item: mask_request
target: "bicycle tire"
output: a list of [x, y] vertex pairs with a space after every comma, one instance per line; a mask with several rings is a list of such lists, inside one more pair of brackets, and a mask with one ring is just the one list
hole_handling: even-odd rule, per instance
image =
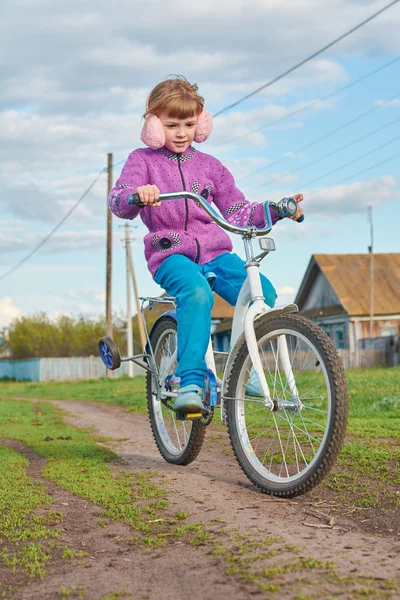
[[[160, 453], [167, 462], [178, 465], [186, 466], [195, 460], [199, 453], [203, 443], [206, 427], [199, 419], [193, 420], [177, 421], [174, 412], [163, 405], [161, 401], [156, 399], [154, 375], [147, 371], [146, 388], [148, 410], [151, 428], [155, 442]], [[177, 324], [173, 317], [167, 316], [159, 319], [151, 331], [150, 340], [155, 356], [158, 372], [160, 367], [160, 346], [169, 335], [175, 335], [176, 340]], [[172, 429], [171, 427], [172, 437], [175, 433], [176, 440], [170, 437], [165, 420], [171, 419]], [[181, 432], [186, 443], [182, 446], [179, 438]]]
[[[262, 358], [269, 369], [263, 368], [267, 378], [271, 375], [268, 363], [269, 356], [274, 357], [273, 345], [275, 338], [277, 345], [280, 336], [284, 335], [287, 344], [292, 343], [291, 337], [300, 340], [291, 362], [291, 369], [295, 371], [297, 349], [307, 343], [310, 351], [304, 351], [304, 357], [314, 351], [314, 365], [308, 358], [309, 369], [302, 368], [294, 380], [297, 387], [312, 377], [316, 380], [314, 373], [322, 373], [327, 388], [326, 401], [329, 406], [326, 411], [316, 407], [315, 397], [324, 407], [325, 401], [322, 390], [310, 395], [303, 395], [303, 408], [305, 399], [308, 412], [313, 411], [312, 426], [314, 433], [305, 435], [308, 418], [301, 415], [305, 409], [290, 412], [283, 408], [283, 416], [264, 407], [266, 416], [275, 426], [274, 439], [277, 435], [280, 441], [274, 445], [278, 448], [276, 456], [259, 441], [250, 440], [248, 430], [259, 431], [252, 423], [254, 415], [247, 418], [243, 416], [248, 407], [258, 402], [257, 412], [262, 412], [262, 399], [251, 397], [245, 398], [249, 385], [244, 389], [246, 378], [244, 370], [250, 359], [244, 335], [238, 340], [226, 372], [224, 388], [226, 397], [239, 400], [226, 401], [226, 410], [229, 434], [233, 451], [244, 473], [262, 493], [289, 498], [303, 494], [315, 487], [327, 474], [337, 457], [342, 446], [346, 430], [348, 410], [348, 393], [344, 368], [331, 339], [313, 322], [298, 315], [285, 315], [270, 319], [260, 318], [254, 322], [256, 338], [259, 348], [268, 342], [272, 350], [267, 346]], [[274, 351], [278, 368], [272, 379], [275, 393], [282, 382], [282, 371], [277, 360], [278, 352]], [[278, 418], [283, 421], [282, 432], [286, 431], [285, 447], [280, 437]], [[282, 464], [278, 473], [279, 453], [286, 472], [282, 477]], [[312, 455], [311, 450], [307, 450], [307, 444], [314, 452], [314, 456], [308, 465], [306, 456]], [[325, 418], [327, 422], [323, 435], [319, 430]], [[281, 396], [288, 391], [289, 381], [281, 390]], [[321, 436], [321, 441], [315, 454], [314, 448], [319, 440], [315, 436]], [[270, 459], [269, 469], [263, 464]], [[277, 397], [276, 406], [283, 400]], [[264, 463], [259, 459], [258, 454], [262, 454]], [[301, 472], [299, 468], [304, 461], [304, 467]], [[300, 426], [293, 421], [299, 418]], [[285, 399], [286, 406], [292, 401]], [[293, 445], [293, 450], [289, 449], [289, 443]], [[258, 433], [258, 440], [264, 434]], [[289, 465], [289, 457], [294, 464]], [[262, 451], [257, 447], [261, 443]], [[296, 437], [301, 438], [301, 445]], [[314, 388], [322, 387], [323, 383]]]

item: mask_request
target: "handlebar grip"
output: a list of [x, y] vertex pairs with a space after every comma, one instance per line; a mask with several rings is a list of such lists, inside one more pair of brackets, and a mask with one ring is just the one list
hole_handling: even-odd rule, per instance
[[[275, 209], [281, 218], [292, 217], [296, 215], [298, 208], [297, 202], [294, 198], [290, 197], [283, 197], [280, 201], [276, 202], [269, 202], [269, 205]], [[304, 215], [302, 215], [300, 219], [297, 220], [298, 224], [304, 221]]]
[[135, 194], [129, 194], [127, 197], [127, 203], [129, 204], [133, 204], [138, 207], [143, 207], [146, 205], [140, 201], [140, 198], [138, 193], [133, 193]]

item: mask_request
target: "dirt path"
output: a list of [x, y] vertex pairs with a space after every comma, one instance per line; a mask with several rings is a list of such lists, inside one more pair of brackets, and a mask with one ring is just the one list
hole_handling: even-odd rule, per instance
[[[364, 531], [332, 505], [323, 505], [320, 509], [333, 515], [336, 523], [333, 529], [312, 528], [304, 523], [324, 523], [307, 513], [316, 502], [308, 495], [292, 501], [274, 499], [257, 492], [241, 471], [235, 459], [230, 453], [227, 435], [211, 426], [203, 448], [197, 460], [187, 467], [176, 467], [165, 462], [158, 453], [150, 429], [147, 416], [128, 412], [123, 408], [96, 403], [53, 401], [54, 405], [65, 411], [64, 421], [80, 428], [94, 428], [99, 434], [114, 439], [107, 443], [125, 462], [125, 467], [133, 472], [150, 470], [166, 476], [171, 511], [186, 511], [190, 516], [189, 522], [202, 522], [212, 529], [216, 518], [225, 521], [226, 525], [250, 536], [282, 536], [286, 542], [279, 557], [282, 564], [293, 559], [289, 545], [294, 545], [316, 560], [334, 562], [337, 575], [352, 580], [365, 578], [379, 587], [378, 595], [367, 596], [375, 598], [400, 598], [400, 588], [387, 591], [389, 580], [398, 578], [399, 572], [400, 534], [395, 531], [380, 535]], [[86, 599], [98, 600], [110, 588], [128, 590], [134, 599], [187, 598], [194, 600], [229, 597], [236, 599], [271, 597], [252, 582], [244, 582], [242, 577], [226, 575], [226, 562], [211, 560], [209, 547], [184, 547], [184, 562], [180, 545], [168, 546], [168, 552], [159, 549], [148, 554], [123, 542], [129, 536], [128, 527], [117, 523], [105, 533], [98, 525], [98, 508], [86, 508], [87, 502], [62, 492], [75, 509], [76, 531], [65, 532], [85, 541], [91, 560], [90, 567], [78, 565], [71, 581], [84, 586]], [[58, 598], [62, 574], [49, 573], [45, 581], [25, 588], [24, 598]], [[293, 587], [282, 597], [290, 599], [302, 598], [303, 584], [293, 577]], [[332, 597], [338, 593], [343, 599], [355, 597], [347, 593], [348, 584], [331, 584]], [[59, 492], [52, 489], [56, 499]], [[303, 597], [314, 598], [317, 594]]]

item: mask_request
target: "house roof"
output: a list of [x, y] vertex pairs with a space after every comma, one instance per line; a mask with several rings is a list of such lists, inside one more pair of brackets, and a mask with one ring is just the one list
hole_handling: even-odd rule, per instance
[[[351, 316], [368, 316], [370, 312], [371, 254], [314, 254], [311, 259], [296, 297], [295, 301], [301, 309], [317, 275], [319, 270], [323, 273], [336, 294], [344, 310]], [[373, 315], [385, 315], [400, 314], [400, 253], [373, 254], [374, 294]]]

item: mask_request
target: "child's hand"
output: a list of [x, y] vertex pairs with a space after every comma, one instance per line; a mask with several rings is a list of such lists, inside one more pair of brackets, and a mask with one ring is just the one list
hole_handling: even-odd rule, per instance
[[303, 210], [302, 209], [299, 205], [299, 203], [303, 201], [304, 197], [303, 194], [298, 194], [291, 196], [297, 203], [297, 211], [296, 215], [290, 217], [290, 219], [298, 221], [303, 214]]
[[159, 206], [162, 204], [158, 200], [160, 194], [160, 190], [156, 185], [152, 185], [148, 184], [143, 186], [138, 187], [136, 191], [139, 196], [142, 203], [146, 205]]

